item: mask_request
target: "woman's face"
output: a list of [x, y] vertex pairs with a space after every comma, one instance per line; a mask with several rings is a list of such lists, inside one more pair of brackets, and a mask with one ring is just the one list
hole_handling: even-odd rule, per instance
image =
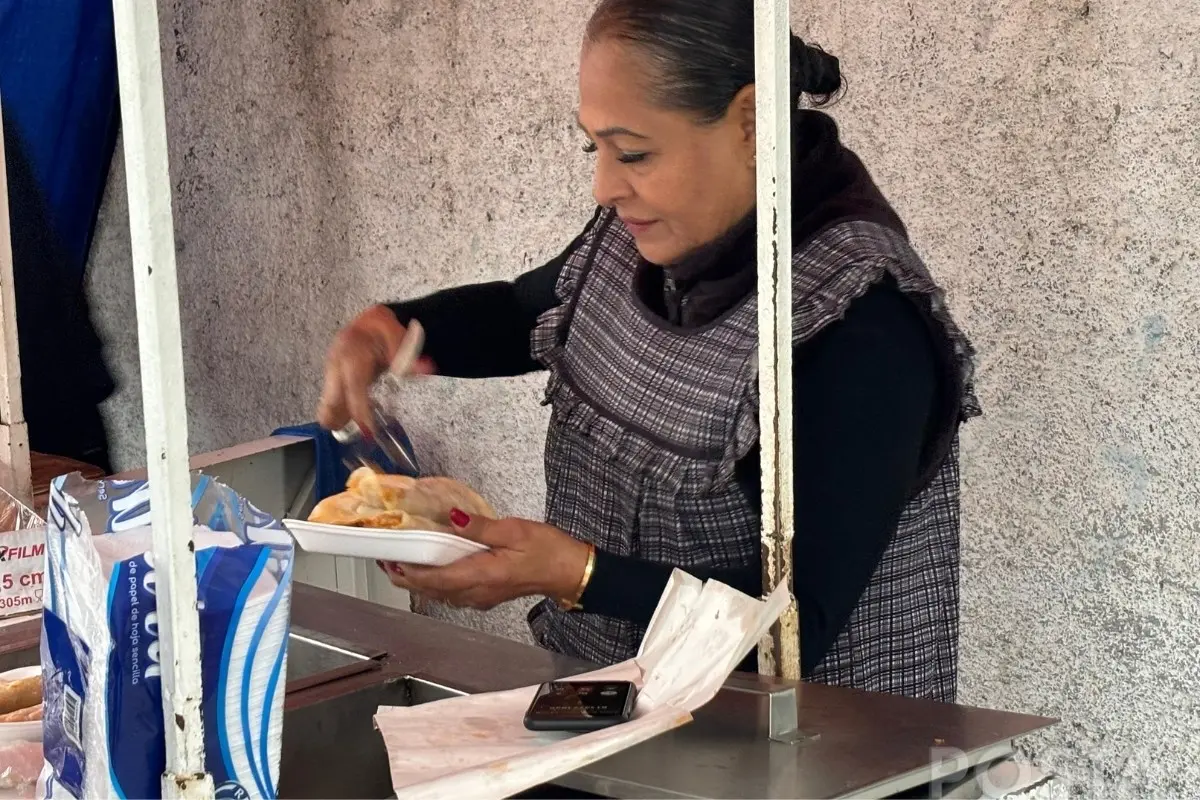
[[579, 122], [595, 151], [594, 198], [601, 206], [613, 208], [634, 237], [640, 254], [653, 264], [671, 265], [693, 250], [718, 238], [750, 212], [755, 203], [754, 134], [754, 89], [749, 85], [737, 96], [723, 119], [711, 124], [700, 124], [686, 112], [661, 109], [650, 103], [644, 88], [654, 77], [634, 47], [611, 39], [585, 43], [581, 57]]

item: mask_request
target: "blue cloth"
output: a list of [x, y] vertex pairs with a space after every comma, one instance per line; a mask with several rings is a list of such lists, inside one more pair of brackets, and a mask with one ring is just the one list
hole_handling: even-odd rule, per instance
[[342, 461], [342, 449], [330, 433], [315, 423], [280, 428], [272, 432], [272, 436], [295, 436], [311, 438], [314, 442], [316, 474], [315, 495], [318, 501], [344, 490], [349, 471]]
[[[319, 501], [345, 490], [345, 485], [350, 473], [350, 468], [342, 461], [348, 450], [336, 441], [330, 432], [322, 428], [316, 422], [280, 428], [272, 432], [272, 436], [295, 436], [311, 438], [314, 442], [316, 475], [315, 498]], [[396, 434], [420, 467], [406, 432], [397, 426]], [[390, 460], [377, 447], [369, 456], [378, 464], [390, 464]], [[411, 471], [395, 465], [389, 471], [399, 474], [413, 475]]]
[[107, 434], [97, 406], [113, 392], [114, 383], [92, 320], [84, 285], [84, 273], [119, 126], [116, 63], [111, 0], [0, 0], [0, 90], [12, 229], [14, 287], [20, 312], [17, 323], [21, 355], [21, 381], [31, 447], [41, 452], [70, 457], [110, 469]]
[[114, 31], [111, 0], [0, 0], [0, 92], [5, 116], [11, 119], [27, 146], [27, 155], [71, 280], [81, 287], [97, 214], [107, 180], [119, 122]]

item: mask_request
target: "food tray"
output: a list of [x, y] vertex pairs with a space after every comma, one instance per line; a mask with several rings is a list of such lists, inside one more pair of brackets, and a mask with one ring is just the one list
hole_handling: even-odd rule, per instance
[[[42, 738], [43, 723], [40, 719], [22, 722], [0, 722], [0, 743], [5, 743], [22, 741], [41, 742]], [[40, 675], [42, 670], [40, 664], [13, 669], [0, 674], [0, 681], [13, 681]]]
[[484, 546], [458, 536], [437, 531], [374, 529], [324, 524], [288, 519], [284, 519], [282, 524], [292, 535], [301, 549], [311, 553], [364, 558], [398, 563], [431, 566], [444, 566], [464, 557], [488, 550]]

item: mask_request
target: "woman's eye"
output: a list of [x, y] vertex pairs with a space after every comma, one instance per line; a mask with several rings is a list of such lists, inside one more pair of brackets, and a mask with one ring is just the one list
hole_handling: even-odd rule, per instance
[[[648, 157], [648, 153], [641, 152], [627, 153], [623, 152], [618, 155], [618, 161], [625, 164], [635, 164], [643, 161]], [[593, 141], [588, 141], [582, 147], [583, 152], [587, 154], [594, 154], [599, 151], [597, 144]]]

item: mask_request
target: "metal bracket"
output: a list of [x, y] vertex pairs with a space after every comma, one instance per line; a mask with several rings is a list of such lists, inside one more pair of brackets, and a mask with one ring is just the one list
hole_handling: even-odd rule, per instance
[[744, 675], [735, 673], [724, 684], [723, 689], [765, 698], [767, 707], [766, 734], [771, 741], [784, 744], [795, 745], [805, 741], [814, 740], [816, 736], [801, 732], [798, 715], [798, 700], [797, 687], [793, 683], [763, 676]]
[[771, 691], [768, 695], [768, 736], [773, 741], [788, 744], [795, 744], [803, 737], [799, 730], [797, 695], [794, 687], [786, 689]]

